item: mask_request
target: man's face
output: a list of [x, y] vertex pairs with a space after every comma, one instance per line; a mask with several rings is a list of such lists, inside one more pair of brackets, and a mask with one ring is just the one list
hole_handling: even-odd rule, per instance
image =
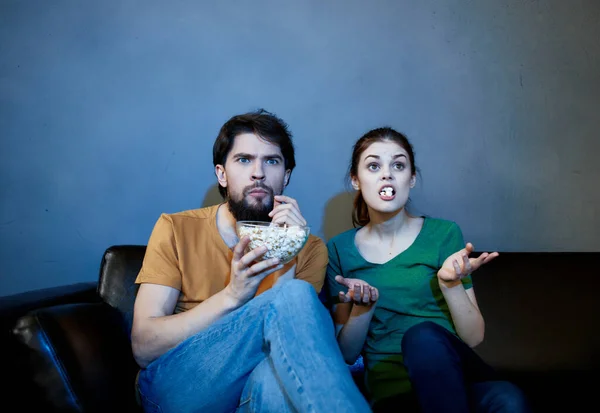
[[234, 144], [227, 157], [224, 165], [216, 165], [215, 171], [220, 185], [227, 188], [228, 194], [228, 206], [237, 221], [246, 220], [271, 221], [267, 214], [273, 209], [275, 195], [281, 194], [289, 179], [290, 171], [285, 169], [284, 158], [278, 145], [272, 144], [251, 133], [245, 133], [235, 137]]

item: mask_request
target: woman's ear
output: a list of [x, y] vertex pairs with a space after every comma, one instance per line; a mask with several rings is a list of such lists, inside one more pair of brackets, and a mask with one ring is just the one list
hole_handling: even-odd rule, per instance
[[360, 187], [357, 179], [355, 178], [351, 178], [351, 180], [352, 186], [354, 190], [360, 190]]
[[410, 188], [414, 188], [414, 187], [416, 183], [416, 175], [412, 175], [410, 182]]

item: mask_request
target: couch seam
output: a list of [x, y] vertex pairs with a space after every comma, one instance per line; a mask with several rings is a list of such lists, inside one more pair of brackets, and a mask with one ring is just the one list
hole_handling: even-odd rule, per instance
[[49, 338], [44, 328], [41, 323], [38, 315], [36, 313], [35, 318], [36, 322], [40, 328], [40, 331], [45, 341], [47, 342], [49, 351], [54, 362], [61, 377], [65, 383], [70, 394], [70, 396], [73, 401], [81, 411], [82, 407], [79, 401], [76, 396], [72, 386], [65, 369], [62, 363], [59, 359]]

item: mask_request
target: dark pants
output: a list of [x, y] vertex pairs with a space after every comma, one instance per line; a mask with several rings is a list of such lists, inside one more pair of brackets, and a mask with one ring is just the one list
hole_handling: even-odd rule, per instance
[[467, 345], [444, 328], [432, 322], [424, 322], [410, 328], [402, 339], [402, 353], [414, 391], [412, 394], [378, 404], [374, 410], [378, 412], [395, 412], [420, 411], [424, 413], [465, 413], [469, 412], [484, 413], [523, 413], [531, 411], [522, 391], [510, 382], [498, 380], [495, 371], [488, 365]]

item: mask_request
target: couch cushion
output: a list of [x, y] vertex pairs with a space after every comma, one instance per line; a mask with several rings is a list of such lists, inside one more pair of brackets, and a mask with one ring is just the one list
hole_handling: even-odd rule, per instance
[[135, 378], [138, 368], [133, 358], [130, 343], [118, 311], [104, 303], [82, 303], [59, 305], [35, 310], [20, 318], [13, 330], [14, 335], [22, 344], [21, 351], [28, 371], [37, 391], [30, 397], [39, 397], [46, 410], [76, 412], [140, 411], [135, 395]]
[[133, 318], [133, 310], [136, 296], [139, 286], [135, 284], [135, 280], [141, 267], [146, 249], [146, 246], [140, 245], [121, 245], [109, 247], [105, 252], [102, 259], [100, 271], [98, 291], [102, 300], [112, 307], [118, 310], [122, 316], [129, 337]]

